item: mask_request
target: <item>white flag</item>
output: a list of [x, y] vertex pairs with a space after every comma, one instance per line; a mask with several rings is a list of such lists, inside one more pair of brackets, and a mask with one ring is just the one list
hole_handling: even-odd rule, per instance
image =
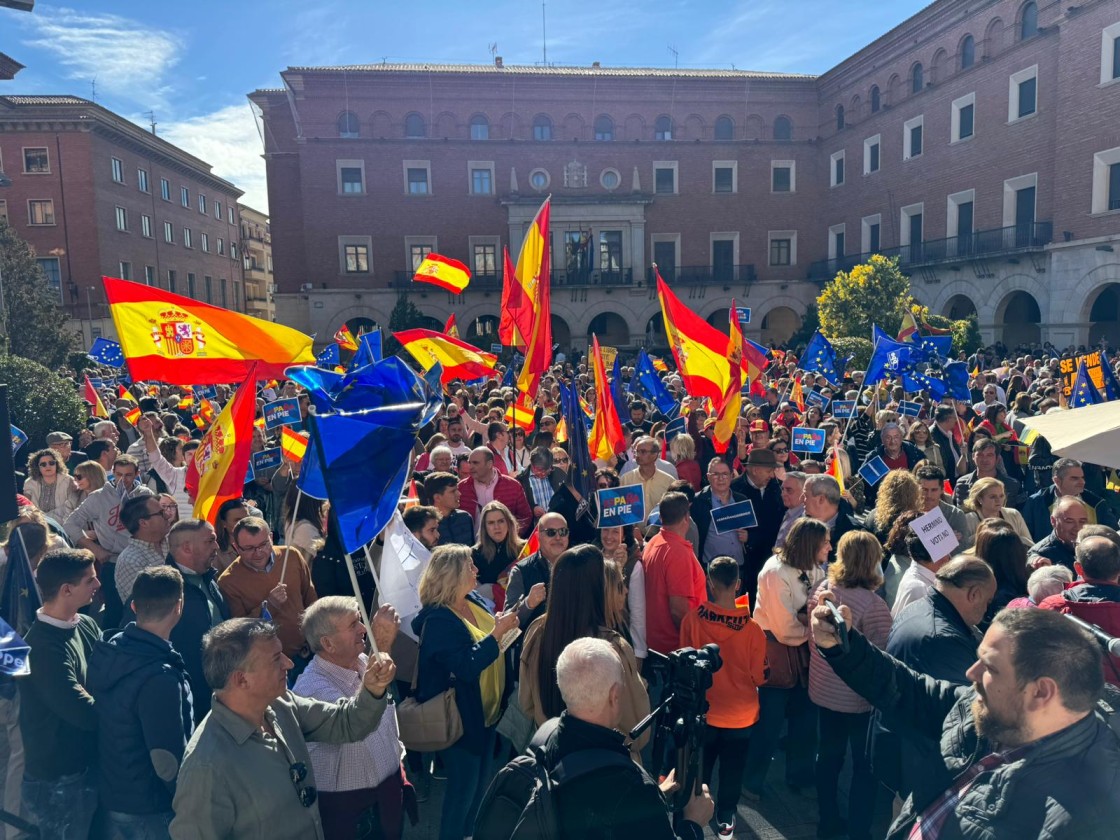
[[411, 619], [422, 610], [418, 589], [419, 581], [430, 560], [431, 553], [406, 527], [400, 512], [396, 511], [384, 532], [384, 542], [380, 570], [380, 604], [392, 604], [401, 618], [401, 630], [415, 640], [417, 636], [411, 628]]

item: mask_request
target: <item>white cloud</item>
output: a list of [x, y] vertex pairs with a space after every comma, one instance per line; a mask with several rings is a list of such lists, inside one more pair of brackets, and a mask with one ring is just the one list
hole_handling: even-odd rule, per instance
[[[262, 156], [263, 150], [250, 104], [246, 102], [239, 105], [231, 105], [213, 112], [178, 121], [162, 123], [157, 130], [161, 137], [212, 165], [214, 174], [230, 181], [246, 193], [240, 201], [262, 212], [268, 212], [265, 166]], [[138, 123], [143, 124], [143, 118], [134, 118]]]
[[150, 27], [116, 14], [88, 13], [73, 9], [45, 7], [22, 20], [35, 34], [24, 43], [48, 52], [66, 69], [69, 78], [87, 81], [95, 79], [99, 90], [148, 107], [164, 106], [171, 87], [165, 82], [168, 71], [177, 64], [184, 48], [182, 38], [171, 32]]

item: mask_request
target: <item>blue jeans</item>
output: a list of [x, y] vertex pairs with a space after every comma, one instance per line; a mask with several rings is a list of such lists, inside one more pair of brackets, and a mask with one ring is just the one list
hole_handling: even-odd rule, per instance
[[472, 834], [479, 806], [489, 781], [496, 739], [496, 727], [489, 727], [485, 731], [481, 754], [475, 754], [462, 747], [454, 746], [440, 752], [447, 777], [442, 808], [439, 840], [459, 840]]
[[172, 811], [152, 814], [130, 814], [119, 812], [107, 811], [108, 840], [166, 840], [169, 836], [169, 826], [174, 815]]
[[86, 840], [89, 836], [93, 817], [97, 807], [97, 795], [90, 772], [86, 771], [52, 780], [36, 780], [24, 774], [22, 786], [22, 799], [38, 825], [41, 840]]

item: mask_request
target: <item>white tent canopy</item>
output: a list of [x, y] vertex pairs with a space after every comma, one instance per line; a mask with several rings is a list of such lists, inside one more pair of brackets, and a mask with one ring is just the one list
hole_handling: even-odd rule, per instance
[[1097, 465], [1113, 468], [1120, 468], [1120, 400], [1069, 410], [1053, 410], [1042, 416], [1021, 419], [1026, 428], [1035, 430], [1049, 442], [1052, 452], [1058, 455]]

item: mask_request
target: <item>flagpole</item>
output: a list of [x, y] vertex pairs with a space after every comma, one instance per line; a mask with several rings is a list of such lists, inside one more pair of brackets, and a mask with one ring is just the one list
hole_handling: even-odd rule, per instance
[[[286, 542], [280, 577], [280, 583], [284, 582], [290, 549], [288, 533], [284, 533], [285, 544]], [[289, 526], [289, 530], [294, 536], [294, 531], [298, 510], [298, 506], [302, 495], [302, 491], [297, 484], [297, 496], [293, 506], [291, 522]]]

